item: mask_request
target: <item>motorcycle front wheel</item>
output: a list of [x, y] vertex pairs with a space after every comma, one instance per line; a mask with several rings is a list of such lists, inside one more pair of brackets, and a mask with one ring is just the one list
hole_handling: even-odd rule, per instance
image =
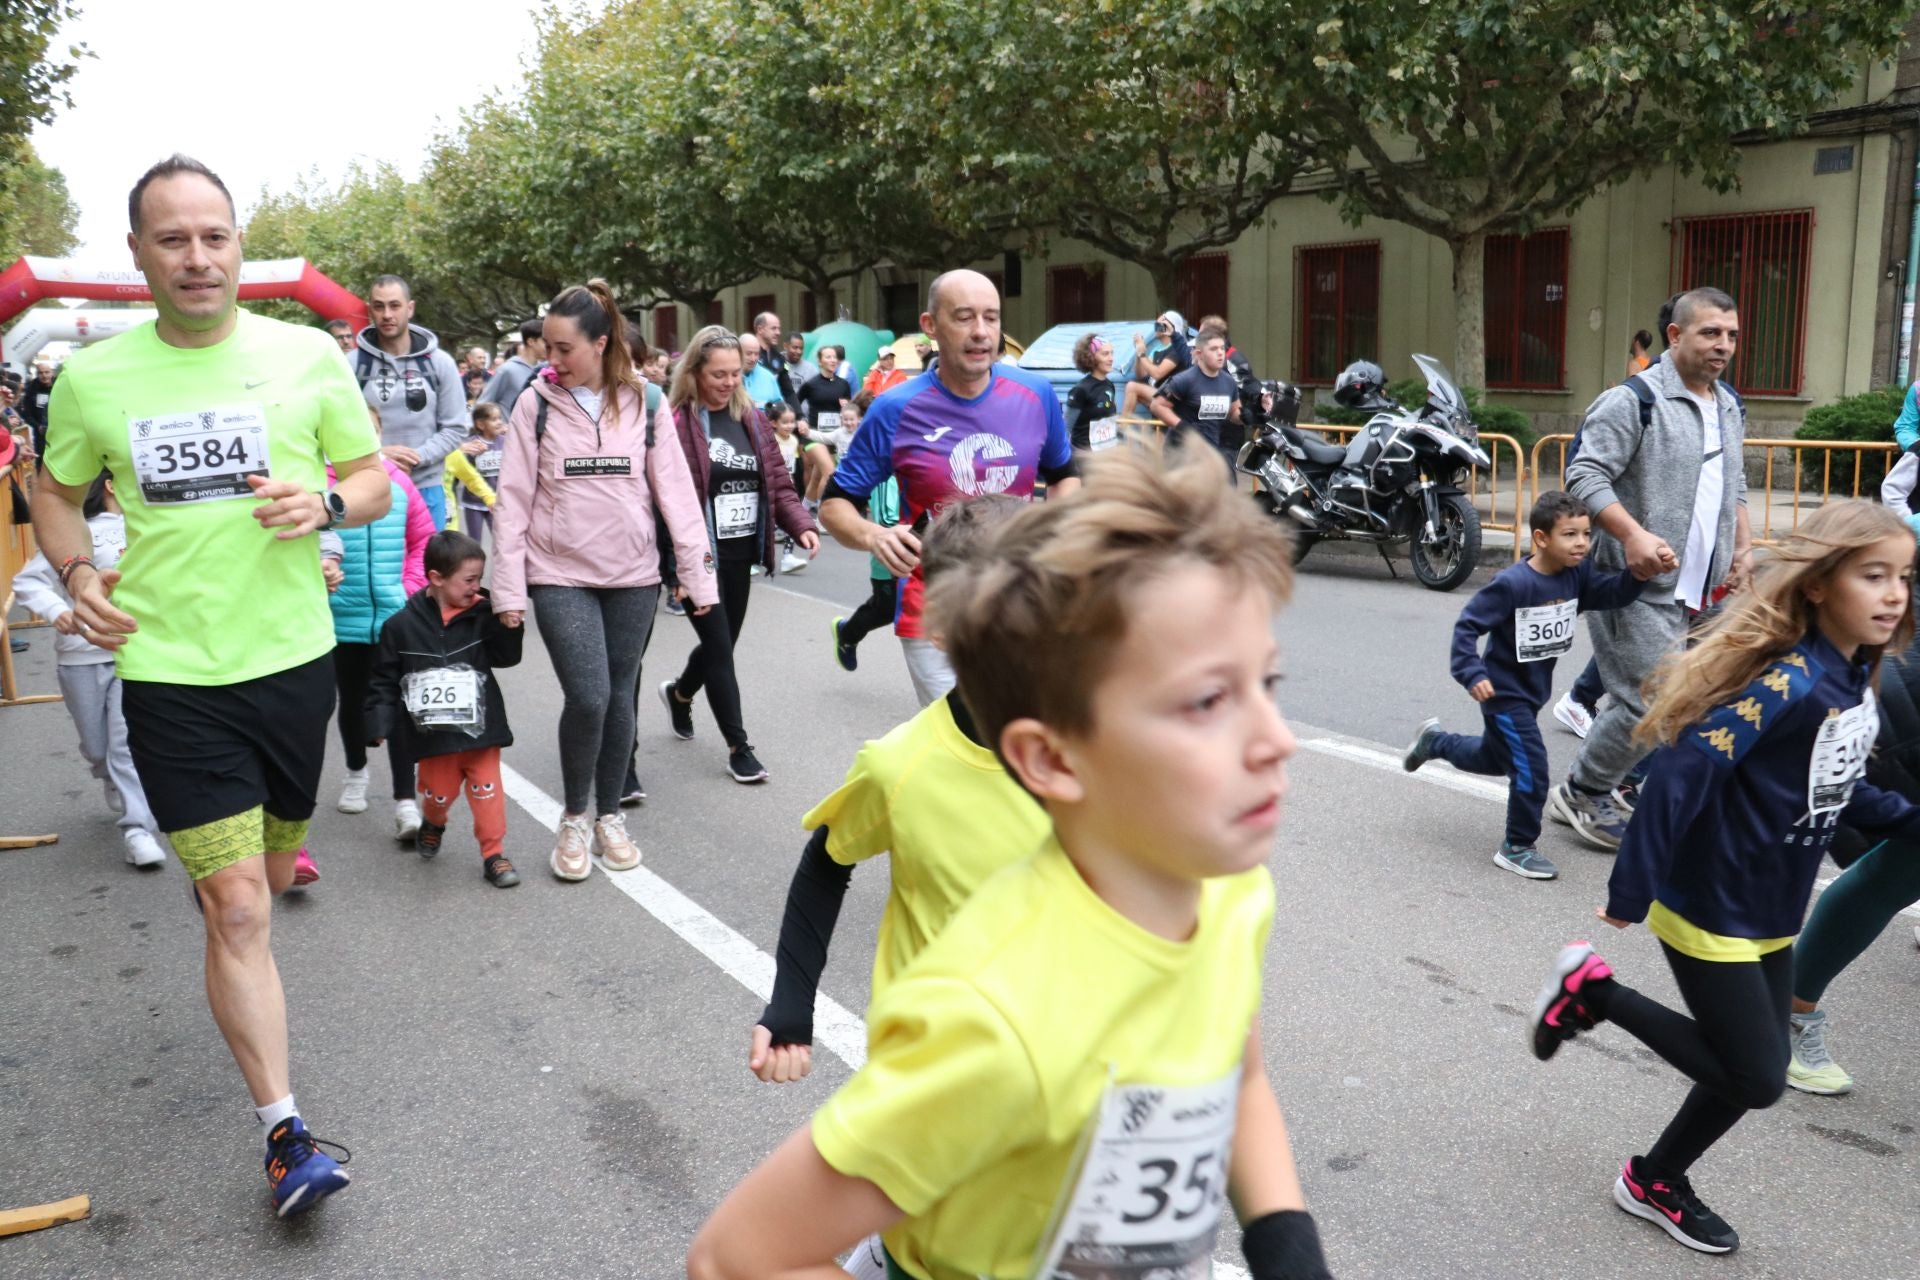
[[1427, 542], [1420, 531], [1416, 533], [1410, 548], [1410, 559], [1416, 577], [1425, 587], [1437, 591], [1452, 591], [1464, 583], [1478, 565], [1482, 536], [1478, 513], [1465, 494], [1454, 493], [1442, 496], [1438, 502], [1437, 538]]

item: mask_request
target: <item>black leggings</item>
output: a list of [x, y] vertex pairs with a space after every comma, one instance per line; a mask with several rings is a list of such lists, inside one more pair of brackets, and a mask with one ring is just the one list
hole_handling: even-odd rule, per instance
[[1623, 1028], [1696, 1082], [1674, 1118], [1646, 1156], [1647, 1167], [1660, 1174], [1679, 1178], [1750, 1110], [1770, 1107], [1782, 1096], [1789, 1059], [1789, 1011], [1793, 972], [1793, 948], [1782, 948], [1754, 962], [1714, 962], [1691, 958], [1662, 943], [1663, 950], [1692, 1018], [1676, 1012], [1617, 982], [1598, 984], [1605, 993], [1594, 1010]]
[[709, 706], [729, 748], [736, 751], [749, 745], [742, 718], [741, 701], [734, 661], [734, 649], [744, 623], [750, 592], [752, 562], [743, 560], [716, 560], [716, 570], [719, 604], [702, 615], [695, 615], [693, 601], [686, 601], [688, 620], [693, 624], [699, 643], [689, 655], [687, 665], [672, 687], [672, 695], [689, 702], [705, 687]]
[[[378, 647], [373, 645], [341, 643], [334, 648], [333, 656], [338, 694], [338, 726], [348, 768], [355, 771], [366, 769], [368, 762], [368, 736], [365, 712], [372, 666]], [[411, 800], [415, 793], [414, 763], [407, 754], [398, 732], [387, 736], [386, 745], [392, 778], [393, 797], [397, 800]]]
[[897, 578], [888, 577], [872, 580], [870, 597], [842, 622], [840, 637], [843, 643], [854, 647], [873, 631], [893, 625], [897, 611]]

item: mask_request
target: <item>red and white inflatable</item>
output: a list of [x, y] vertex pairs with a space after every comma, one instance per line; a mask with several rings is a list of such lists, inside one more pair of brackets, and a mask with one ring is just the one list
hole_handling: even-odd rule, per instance
[[[0, 325], [46, 298], [71, 298], [123, 302], [152, 301], [145, 279], [136, 269], [102, 270], [64, 260], [28, 256], [0, 271]], [[304, 258], [243, 262], [238, 290], [240, 301], [286, 297], [304, 305], [325, 319], [346, 319], [359, 329], [368, 323], [364, 301], [322, 273]], [[0, 356], [14, 363], [16, 353], [0, 350]]]
[[125, 308], [119, 309], [44, 307], [27, 310], [0, 338], [0, 361], [8, 368], [24, 373], [41, 350], [51, 342], [64, 342], [85, 345], [117, 335], [155, 318], [157, 312], [151, 308]]

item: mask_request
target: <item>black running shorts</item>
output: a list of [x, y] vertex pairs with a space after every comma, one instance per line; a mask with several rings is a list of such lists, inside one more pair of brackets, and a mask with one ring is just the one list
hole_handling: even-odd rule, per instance
[[298, 667], [230, 685], [206, 686], [123, 680], [123, 706], [131, 754], [159, 828], [168, 833], [188, 830], [262, 806], [274, 818], [303, 822], [313, 813], [324, 760], [327, 732], [335, 704], [335, 665], [330, 653]]

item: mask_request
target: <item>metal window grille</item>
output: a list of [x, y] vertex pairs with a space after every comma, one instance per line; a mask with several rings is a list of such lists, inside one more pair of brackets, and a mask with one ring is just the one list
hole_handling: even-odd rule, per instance
[[1378, 359], [1380, 242], [1356, 242], [1343, 244], [1303, 247], [1296, 251], [1296, 279], [1298, 283], [1299, 317], [1297, 327], [1296, 380], [1308, 384], [1331, 384], [1346, 364], [1359, 359]]
[[1189, 324], [1197, 326], [1201, 318], [1210, 315], [1228, 316], [1230, 258], [1227, 252], [1198, 254], [1183, 261], [1177, 272], [1176, 305]]
[[1050, 267], [1047, 274], [1049, 325], [1100, 321], [1105, 319], [1105, 271], [1082, 266]]
[[1678, 230], [1681, 247], [1680, 288], [1717, 287], [1732, 295], [1739, 305], [1740, 344], [1730, 369], [1729, 378], [1742, 394], [1797, 395], [1802, 388], [1806, 313], [1811, 253], [1812, 209], [1681, 220]]
[[742, 320], [744, 326], [751, 327], [754, 319], [762, 313], [776, 311], [776, 295], [769, 293], [746, 296], [744, 303]]
[[817, 295], [811, 290], [806, 290], [801, 294], [802, 331], [810, 331], [819, 326], [819, 301]]
[[1487, 386], [1504, 388], [1555, 389], [1563, 387], [1567, 305], [1566, 290], [1570, 240], [1569, 230], [1557, 227], [1524, 236], [1489, 236], [1486, 246], [1483, 295]]
[[706, 318], [705, 323], [709, 325], [725, 325], [725, 309], [724, 300], [720, 298], [714, 298], [709, 303], [706, 310]]
[[1854, 163], [1854, 147], [1850, 145], [1819, 148], [1816, 153], [1814, 169], [1815, 175], [1837, 174], [1852, 171]]
[[655, 308], [654, 315], [654, 346], [661, 350], [672, 352], [679, 350], [678, 329], [678, 307], [672, 304], [666, 304]]

